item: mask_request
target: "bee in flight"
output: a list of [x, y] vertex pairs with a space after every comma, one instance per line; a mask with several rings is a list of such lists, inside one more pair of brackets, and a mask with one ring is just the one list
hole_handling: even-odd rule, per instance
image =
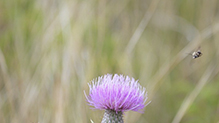
[[201, 51], [200, 50], [200, 46], [197, 51], [195, 51], [191, 54], [193, 57], [193, 59], [195, 59], [202, 56], [203, 55]]

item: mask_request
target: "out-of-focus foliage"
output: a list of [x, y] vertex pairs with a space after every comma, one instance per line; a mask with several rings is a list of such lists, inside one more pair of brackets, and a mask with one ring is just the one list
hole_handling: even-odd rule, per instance
[[[168, 123], [172, 122], [174, 118], [180, 120], [180, 123], [211, 123], [219, 121], [219, 93], [218, 89], [219, 85], [218, 71], [219, 55], [219, 31], [219, 2], [216, 0], [174, 0], [170, 1], [152, 0], [63, 0], [2, 0], [0, 3], [0, 122], [3, 123], [32, 123], [46, 123], [50, 122], [59, 123], [89, 123], [91, 118], [95, 123], [100, 122], [103, 114], [102, 111], [93, 110], [88, 106], [84, 96], [84, 90], [88, 92], [88, 87], [87, 83], [98, 76], [108, 73], [117, 73], [132, 76], [139, 80], [140, 84], [148, 89], [151, 102], [146, 108], [144, 114], [132, 112], [125, 112], [124, 119], [126, 123]], [[200, 45], [203, 56], [194, 60], [189, 54], [196, 50]], [[187, 108], [183, 103], [187, 100], [191, 102], [184, 114], [181, 109]], [[182, 113], [181, 118], [176, 117], [177, 113]], [[190, 96], [194, 93], [198, 96]], [[203, 86], [198, 85], [203, 82]]]

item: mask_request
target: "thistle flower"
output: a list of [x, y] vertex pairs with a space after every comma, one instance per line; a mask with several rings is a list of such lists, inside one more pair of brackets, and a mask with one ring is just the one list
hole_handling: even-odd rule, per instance
[[114, 76], [110, 74], [107, 74], [96, 79], [92, 80], [91, 84], [88, 84], [90, 89], [89, 95], [87, 96], [85, 92], [85, 95], [88, 103], [96, 109], [105, 110], [105, 113], [103, 118], [102, 123], [123, 123], [123, 121], [122, 116], [124, 112], [129, 110], [136, 111], [142, 113], [143, 113], [143, 108], [149, 103], [145, 104], [145, 103], [148, 97], [147, 98], [147, 93], [145, 88], [140, 85], [134, 78], [131, 78], [127, 76], [119, 75], [115, 74]]

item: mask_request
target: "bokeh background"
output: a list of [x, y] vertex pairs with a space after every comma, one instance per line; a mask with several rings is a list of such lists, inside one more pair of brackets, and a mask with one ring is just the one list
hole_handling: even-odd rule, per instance
[[[219, 0], [169, 0], [165, 1], [159, 0], [0, 0], [0, 123], [88, 123], [92, 121], [96, 123], [101, 122], [103, 111], [93, 110], [88, 106], [84, 95], [84, 89], [87, 94], [89, 90], [87, 83], [99, 76], [109, 73], [115, 73], [127, 75], [139, 80], [140, 84], [147, 88], [149, 98], [152, 102], [145, 108], [145, 113], [142, 114], [130, 111], [125, 113], [124, 117], [125, 123], [219, 123], [219, 78], [218, 74], [219, 70]], [[200, 58], [192, 59], [191, 53], [199, 48], [203, 54]]]

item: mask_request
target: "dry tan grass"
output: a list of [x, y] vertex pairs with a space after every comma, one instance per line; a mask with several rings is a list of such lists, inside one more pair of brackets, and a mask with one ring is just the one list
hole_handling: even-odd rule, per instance
[[[167, 123], [171, 122], [176, 123], [209, 123], [218, 122], [219, 108], [218, 73], [219, 47], [219, 16], [218, 12], [219, 4], [217, 0], [203, 1], [198, 0], [188, 1], [165, 1], [157, 0], [151, 1], [110, 0], [92, 0], [88, 1], [78, 0], [67, 0], [59, 1], [47, 0], [29, 1], [19, 0], [15, 1], [9, 0], [0, 2], [0, 123], [46, 123], [50, 122], [59, 123], [87, 123], [92, 121], [96, 123], [101, 122], [103, 111], [92, 110], [87, 104], [83, 92], [89, 90], [87, 83], [98, 76], [108, 73], [116, 73], [128, 75], [138, 79], [140, 83], [148, 89], [151, 102], [146, 108], [144, 114], [132, 112], [125, 112], [125, 123]], [[192, 52], [199, 47], [200, 45], [203, 56], [194, 60], [187, 54]]]

